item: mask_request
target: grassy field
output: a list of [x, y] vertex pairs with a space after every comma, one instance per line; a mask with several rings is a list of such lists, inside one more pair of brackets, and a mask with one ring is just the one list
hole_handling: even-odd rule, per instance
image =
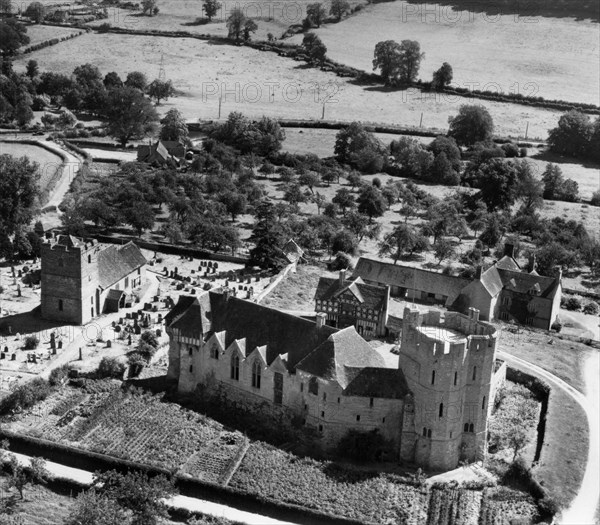
[[[596, 23], [568, 18], [521, 17], [514, 15], [493, 15], [457, 10], [435, 4], [412, 5], [403, 0], [369, 5], [358, 14], [337, 24], [327, 25], [315, 31], [327, 46], [329, 58], [368, 71], [372, 70], [373, 51], [377, 42], [390, 39], [398, 41], [405, 39], [417, 40], [425, 54], [419, 77], [424, 80], [431, 80], [433, 72], [445, 61], [452, 65], [454, 74], [453, 85], [481, 89], [487, 84], [490, 90], [578, 102], [597, 104], [599, 99], [600, 49], [598, 45], [598, 27]], [[300, 43], [303, 35], [295, 35], [291, 41]]]
[[39, 175], [40, 173], [39, 184], [40, 190], [43, 192], [52, 180], [57, 170], [62, 164], [60, 157], [39, 146], [25, 144], [21, 144], [13, 142], [0, 142], [0, 154], [9, 154], [16, 157], [25, 156], [39, 164]]
[[[30, 58], [37, 59], [42, 71], [51, 70], [70, 74], [78, 63], [93, 62], [104, 74], [114, 70], [122, 76], [133, 70], [143, 71], [150, 80], [158, 76], [162, 56], [167, 79], [171, 80], [179, 95], [158, 107], [161, 114], [176, 106], [188, 120], [218, 118], [220, 95], [222, 99], [221, 117], [225, 118], [232, 110], [240, 111], [252, 117], [269, 116], [309, 119], [321, 119], [324, 97], [328, 99], [325, 111], [327, 120], [378, 122], [418, 126], [423, 112], [423, 126], [447, 129], [449, 117], [456, 115], [459, 106], [470, 101], [466, 98], [438, 100], [413, 91], [397, 91], [358, 85], [353, 81], [340, 78], [330, 73], [306, 67], [304, 63], [248, 48], [216, 44], [192, 39], [184, 39], [91, 33], [36, 52], [16, 61], [16, 69], [22, 69]], [[560, 112], [513, 104], [476, 101], [488, 108], [494, 119], [497, 133], [514, 136], [523, 135], [529, 121], [529, 137], [545, 137], [548, 130], [556, 125]]]
[[38, 44], [47, 40], [64, 37], [79, 32], [80, 30], [64, 27], [40, 25], [31, 25], [27, 27], [27, 35], [30, 39], [28, 46]]

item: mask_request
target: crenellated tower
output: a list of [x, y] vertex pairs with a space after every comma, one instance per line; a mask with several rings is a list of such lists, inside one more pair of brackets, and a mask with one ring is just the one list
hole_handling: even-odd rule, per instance
[[494, 368], [497, 332], [491, 324], [479, 321], [479, 311], [471, 308], [468, 316], [459, 313], [432, 311], [423, 313], [413, 308], [405, 308], [399, 362], [414, 397], [414, 402], [406, 411], [402, 433], [401, 459], [414, 462], [434, 470], [448, 470], [456, 467], [460, 460], [474, 461], [482, 458], [485, 453], [488, 414], [492, 401], [490, 395]]
[[100, 313], [100, 297], [98, 285], [99, 278], [98, 269], [98, 256], [100, 252], [100, 248], [96, 240], [83, 241], [71, 236], [63, 235], [42, 244], [41, 251], [41, 313], [43, 318], [51, 320], [62, 321], [77, 324], [85, 324]]

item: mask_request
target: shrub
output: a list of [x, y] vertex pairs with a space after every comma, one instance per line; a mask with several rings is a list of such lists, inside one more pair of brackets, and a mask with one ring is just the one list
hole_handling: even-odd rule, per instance
[[140, 374], [144, 367], [147, 363], [146, 359], [140, 354], [138, 352], [134, 352], [128, 355], [128, 364], [130, 368], [129, 373], [130, 377], [136, 377]]
[[24, 347], [23, 345], [24, 350], [33, 350], [37, 348], [39, 344], [39, 340], [36, 336], [30, 335], [25, 338], [24, 343]]
[[583, 307], [583, 313], [591, 315], [598, 315], [600, 309], [599, 305], [596, 302], [592, 301], [588, 303]]
[[97, 371], [97, 376], [100, 378], [111, 378], [122, 379], [124, 373], [126, 368], [125, 364], [119, 362], [116, 358], [110, 357], [104, 357], [99, 364]]
[[504, 152], [506, 157], [518, 157], [519, 155], [519, 149], [517, 145], [513, 143], [507, 143], [501, 145], [501, 148]]
[[552, 518], [559, 512], [560, 508], [559, 503], [551, 497], [547, 496], [540, 499], [537, 503], [539, 513], [541, 520], [547, 520]]
[[573, 311], [580, 311], [582, 307], [581, 300], [577, 297], [570, 297], [566, 298], [561, 301], [563, 307], [568, 310]]
[[142, 334], [140, 340], [145, 343], [155, 348], [155, 349], [158, 348], [159, 343], [156, 335], [154, 331], [148, 330], [143, 333]]
[[334, 260], [330, 265], [329, 269], [332, 271], [336, 271], [346, 269], [352, 269], [353, 265], [351, 257], [347, 253], [341, 252], [337, 252]]
[[386, 449], [390, 448], [390, 445], [376, 429], [372, 431], [364, 432], [352, 429], [348, 431], [346, 435], [340, 440], [337, 451], [340, 456], [360, 461], [373, 461]]
[[63, 383], [67, 379], [69, 370], [69, 365], [63, 365], [63, 366], [53, 369], [50, 373], [48, 382], [52, 386], [57, 386]]
[[51, 388], [48, 382], [41, 378], [37, 378], [20, 385], [12, 392], [0, 402], [0, 415], [5, 415], [20, 410], [30, 408], [38, 402], [45, 399], [51, 392]]
[[519, 156], [522, 157], [527, 157], [527, 149], [523, 147], [519, 149]]
[[562, 328], [562, 323], [560, 323], [560, 321], [556, 320], [551, 326], [551, 330], [553, 330], [557, 332], [559, 334]]
[[600, 190], [599, 190], [595, 192], [594, 192], [591, 199], [591, 204], [594, 206], [600, 206]]

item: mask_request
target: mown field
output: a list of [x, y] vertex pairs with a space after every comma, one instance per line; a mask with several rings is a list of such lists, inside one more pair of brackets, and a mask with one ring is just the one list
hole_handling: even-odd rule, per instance
[[37, 44], [55, 38], [59, 38], [79, 32], [81, 30], [64, 27], [41, 25], [29, 25], [27, 28], [27, 35], [30, 39], [28, 46]]
[[[449, 117], [455, 116], [460, 105], [472, 102], [469, 98], [437, 99], [414, 90], [398, 91], [358, 85], [353, 81], [311, 68], [301, 62], [248, 48], [218, 44], [192, 39], [90, 33], [39, 51], [16, 61], [16, 67], [22, 69], [30, 58], [37, 59], [42, 71], [49, 70], [70, 74], [79, 63], [91, 62], [98, 66], [103, 74], [113, 70], [123, 76], [135, 69], [145, 73], [149, 79], [157, 78], [163, 56], [166, 77], [172, 81], [179, 95], [158, 106], [160, 114], [176, 106], [189, 121], [218, 118], [220, 95], [222, 99], [221, 117], [225, 118], [232, 111], [240, 111], [251, 117], [270, 116], [284, 118], [321, 119], [324, 99], [328, 99], [324, 112], [328, 120], [378, 122], [418, 127], [423, 112], [423, 126], [447, 129]], [[556, 125], [560, 112], [520, 105], [477, 100], [477, 104], [486, 106], [494, 119], [497, 134], [523, 137], [529, 121], [529, 137], [546, 137], [547, 131]]]
[[37, 162], [39, 166], [39, 171], [40, 177], [38, 182], [41, 193], [45, 190], [62, 164], [60, 157], [39, 146], [9, 142], [0, 142], [0, 154], [8, 154], [17, 157], [27, 156], [32, 161]]
[[[486, 84], [490, 90], [578, 102], [597, 104], [600, 97], [598, 78], [600, 74], [600, 49], [598, 45], [598, 24], [587, 20], [578, 20], [569, 17], [553, 18], [534, 16], [528, 10], [526, 16], [457, 10], [434, 3], [416, 5], [401, 0], [366, 6], [361, 12], [337, 24], [328, 25], [315, 30], [327, 47], [329, 58], [368, 71], [372, 70], [373, 51], [378, 42], [390, 39], [398, 41], [405, 39], [417, 40], [425, 54], [419, 75], [422, 80], [430, 80], [433, 72], [444, 62], [452, 64], [454, 75], [453, 84], [462, 88], [474, 83], [473, 89], [482, 89]], [[302, 35], [296, 35], [290, 41], [301, 44]]]

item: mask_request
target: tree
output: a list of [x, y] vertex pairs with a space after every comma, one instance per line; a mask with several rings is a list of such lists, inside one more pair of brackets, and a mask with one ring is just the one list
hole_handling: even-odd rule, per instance
[[452, 168], [457, 172], [459, 172], [461, 168], [461, 153], [460, 149], [453, 138], [445, 136], [438, 136], [428, 145], [427, 149], [432, 152], [436, 159], [441, 153], [445, 154], [446, 158], [450, 163]]
[[33, 112], [31, 108], [31, 104], [25, 98], [21, 98], [16, 107], [15, 108], [15, 119], [17, 123], [20, 127], [24, 127], [28, 124], [33, 120], [34, 116]]
[[436, 90], [441, 90], [452, 82], [453, 76], [453, 72], [452, 68], [450, 64], [445, 61], [440, 68], [433, 73], [432, 88]]
[[313, 33], [305, 33], [303, 40], [302, 45], [310, 58], [310, 60], [317, 63], [321, 63], [325, 60], [326, 56], [327, 49], [319, 37]]
[[132, 226], [140, 238], [143, 232], [143, 231], [152, 228], [154, 224], [155, 215], [151, 205], [144, 201], [136, 202], [135, 206], [131, 206], [124, 211], [124, 221], [128, 224]]
[[354, 210], [351, 211], [344, 217], [343, 222], [346, 228], [354, 234], [357, 238], [359, 243], [365, 238], [373, 240], [379, 237], [381, 230], [381, 225], [378, 223], [373, 223], [369, 217]]
[[240, 42], [245, 31], [245, 27], [248, 20], [241, 8], [234, 8], [231, 13], [227, 20], [226, 24], [228, 29], [228, 38], [233, 39], [236, 43]]
[[311, 200], [316, 204], [317, 208], [317, 213], [319, 216], [321, 212], [321, 208], [327, 203], [326, 197], [317, 191], [316, 193], [311, 196]]
[[66, 521], [65, 525], [127, 525], [131, 522], [124, 510], [120, 507], [118, 503], [107, 496], [98, 494], [95, 488], [82, 492], [78, 495]]
[[5, 14], [10, 14], [12, 11], [12, 4], [11, 0], [0, 0], [0, 13]]
[[166, 141], [178, 141], [184, 143], [189, 139], [189, 131], [182, 114], [176, 109], [174, 108], [169, 110], [160, 122], [162, 125], [160, 133], [160, 139]]
[[109, 104], [105, 114], [108, 122], [107, 129], [108, 134], [119, 140], [123, 148], [131, 138], [141, 138], [145, 136], [151, 135], [156, 131], [159, 118], [155, 109], [152, 105], [149, 99], [144, 96], [140, 91], [132, 87], [125, 87], [121, 88], [117, 88], [109, 92], [108, 98]]
[[158, 13], [157, 0], [142, 0], [141, 5], [142, 3], [142, 14], [149, 16], [153, 16], [157, 14]]
[[112, 357], [103, 357], [99, 364], [97, 371], [97, 376], [101, 378], [111, 378], [122, 379], [126, 368], [127, 367], [116, 358]]
[[357, 199], [358, 207], [358, 211], [368, 216], [371, 223], [374, 217], [379, 217], [383, 215], [386, 209], [386, 202], [380, 190], [379, 190], [373, 186], [365, 186], [361, 191]]
[[132, 513], [131, 525], [156, 525], [168, 516], [165, 500], [170, 499], [175, 493], [174, 483], [163, 475], [150, 477], [145, 473], [137, 471], [130, 471], [126, 475], [113, 471], [94, 474], [93, 487], [98, 495], [117, 503], [121, 508]]
[[300, 176], [298, 180], [299, 184], [307, 187], [311, 194], [315, 193], [314, 192], [314, 187], [319, 185], [319, 177], [314, 171], [305, 170]]
[[287, 263], [280, 248], [285, 242], [281, 226], [276, 219], [275, 212], [273, 205], [270, 201], [263, 201], [256, 207], [256, 222], [250, 239], [255, 243], [255, 247], [250, 251], [249, 265], [256, 265], [262, 268], [279, 270], [284, 267]]
[[[49, 474], [46, 469], [45, 462], [42, 458], [31, 458], [29, 466], [24, 465], [12, 454], [8, 454], [2, 450], [0, 453], [0, 464], [4, 464], [4, 462], [8, 462], [9, 467], [7, 475], [7, 487], [10, 488], [14, 487], [19, 493], [21, 501], [24, 499], [24, 490], [27, 485], [40, 484], [45, 484]], [[8, 447], [6, 442], [1, 443], [4, 449]]]
[[352, 122], [351, 124], [342, 128], [336, 135], [336, 139], [334, 151], [337, 160], [341, 163], [346, 163], [360, 170], [370, 173], [374, 173], [381, 170], [383, 163], [383, 148], [381, 144], [375, 136], [364, 128], [363, 125], [357, 122]]
[[243, 34], [244, 42], [249, 42], [251, 39], [251, 33], [255, 33], [258, 28], [257, 24], [251, 19], [249, 19], [245, 21], [243, 28]]
[[334, 234], [330, 248], [330, 254], [341, 252], [347, 253], [351, 255], [355, 255], [357, 248], [357, 241], [354, 235], [352, 235], [349, 231], [345, 230], [341, 230]]
[[499, 209], [506, 209], [512, 205], [516, 199], [517, 183], [518, 185], [517, 171], [514, 164], [498, 159], [493, 159], [484, 163], [480, 168], [481, 189], [477, 195], [487, 204], [488, 210], [493, 211]]
[[459, 145], [471, 146], [477, 142], [491, 140], [494, 127], [493, 120], [487, 109], [482, 106], [472, 105], [462, 105], [459, 109], [459, 113], [454, 118], [450, 117], [449, 120], [450, 127], [448, 135], [456, 140]]
[[588, 150], [593, 131], [593, 127], [588, 116], [581, 112], [576, 110], [571, 110], [561, 116], [557, 126], [549, 131], [548, 141], [551, 149], [555, 152], [572, 156], [577, 157], [585, 156]]
[[45, 9], [42, 3], [36, 1], [28, 5], [25, 11], [24, 15], [32, 19], [36, 23], [40, 23], [44, 21], [45, 15]]
[[339, 23], [344, 14], [350, 10], [350, 4], [345, 0], [332, 0], [330, 10], [330, 14], [334, 16]]
[[32, 59], [27, 62], [26, 70], [26, 74], [30, 79], [34, 79], [39, 73], [38, 61]]
[[486, 225], [479, 239], [483, 244], [489, 247], [494, 247], [498, 245], [502, 238], [504, 232], [499, 219], [498, 214], [494, 213], [489, 215]]
[[433, 245], [434, 253], [438, 260], [438, 265], [442, 263], [443, 260], [451, 258], [455, 255], [455, 251], [453, 243], [447, 239], [441, 238]]
[[546, 167], [542, 175], [543, 188], [543, 198], [550, 200], [562, 200], [572, 202], [579, 200], [578, 189], [578, 184], [571, 179], [565, 179], [559, 166], [549, 163]]
[[326, 16], [326, 11], [321, 3], [308, 4], [306, 9], [307, 17], [306, 17], [310, 24], [316, 26], [317, 28], [321, 26]]
[[38, 192], [38, 171], [39, 167], [37, 163], [33, 163], [26, 157], [16, 158], [5, 154], [0, 156], [0, 193], [0, 236], [10, 237], [19, 229], [30, 223], [33, 217], [34, 206]]
[[382, 241], [379, 245], [379, 256], [389, 256], [393, 258], [395, 264], [404, 255], [422, 251], [428, 248], [428, 243], [426, 238], [418, 232], [412, 226], [405, 224], [400, 224], [392, 231], [385, 235]]
[[[14, 55], [21, 46], [29, 43], [30, 39], [26, 34], [27, 30], [25, 26], [9, 18], [9, 19], [0, 20], [0, 53], [7, 57]], [[7, 73], [3, 69], [2, 74]]]
[[111, 89], [119, 87], [123, 87], [123, 82], [119, 75], [115, 72], [110, 72], [105, 75], [103, 82], [106, 89]]
[[144, 92], [148, 84], [146, 76], [142, 73], [138, 71], [135, 71], [128, 73], [125, 83], [124, 83], [127, 87], [136, 89], [140, 91]]
[[543, 205], [543, 192], [544, 188], [543, 183], [534, 176], [529, 163], [525, 160], [515, 163], [517, 170], [517, 183], [515, 191], [517, 199], [521, 201], [521, 210], [526, 214], [530, 214]]
[[202, 8], [210, 23], [221, 7], [221, 3], [216, 0], [203, 0], [203, 4]]
[[161, 100], [166, 100], [174, 95], [175, 91], [171, 81], [163, 81], [159, 79], [155, 79], [148, 87], [148, 94], [151, 98], [155, 98], [158, 106]]
[[355, 206], [355, 200], [351, 192], [346, 188], [340, 188], [332, 199], [332, 202], [338, 205], [341, 210], [343, 215], [346, 216], [346, 210]]
[[386, 85], [391, 86], [399, 83], [408, 84], [415, 81], [419, 70], [421, 60], [424, 58], [425, 54], [420, 52], [420, 46], [417, 41], [403, 40], [400, 44], [392, 40], [379, 42], [375, 47], [373, 65], [373, 69], [381, 69], [381, 74]]
[[229, 191], [222, 194], [219, 198], [220, 202], [224, 204], [228, 212], [231, 216], [233, 222], [235, 222], [237, 215], [242, 214], [246, 212], [247, 205], [247, 201], [245, 196], [241, 193]]

